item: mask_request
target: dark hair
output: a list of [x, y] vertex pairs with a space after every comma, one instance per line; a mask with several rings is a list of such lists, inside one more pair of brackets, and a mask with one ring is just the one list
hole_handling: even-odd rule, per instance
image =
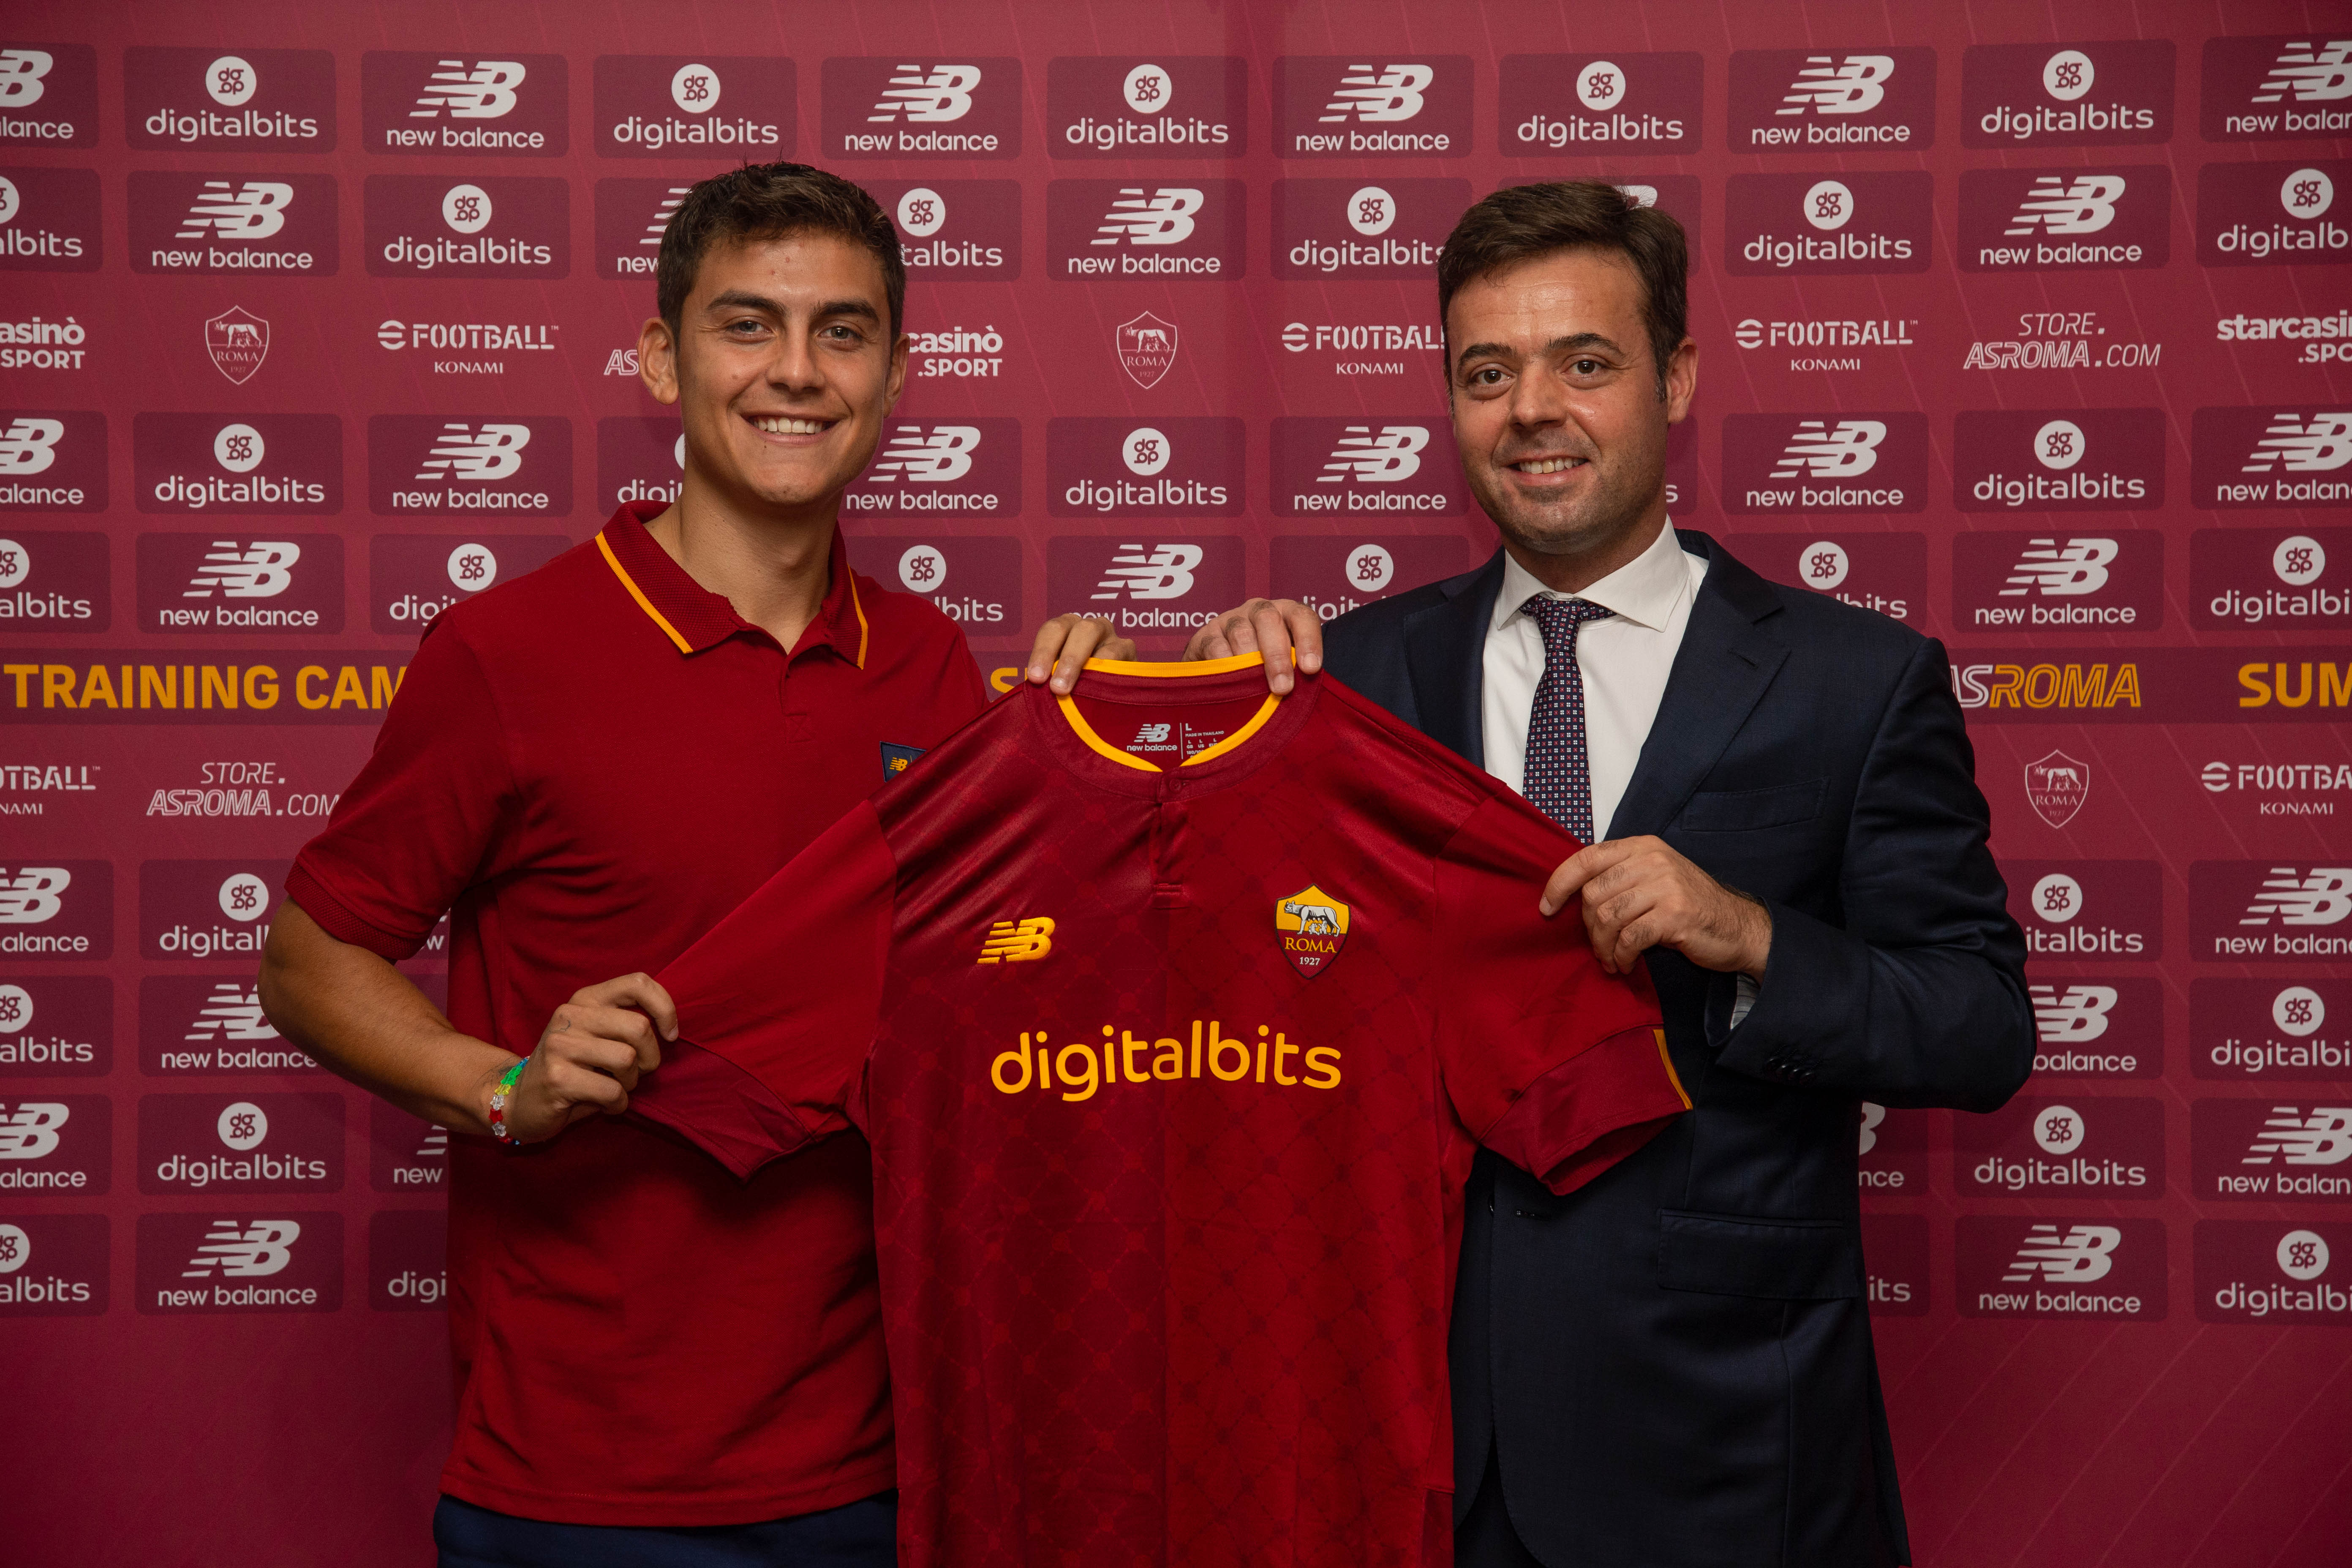
[[1644, 288], [1643, 316], [1652, 345], [1660, 396], [1664, 397], [1667, 361], [1686, 333], [1687, 245], [1679, 221], [1654, 206], [1644, 206], [1618, 186], [1592, 181], [1563, 181], [1504, 188], [1472, 205], [1444, 242], [1437, 268], [1441, 325], [1453, 296], [1471, 280], [1522, 261], [1569, 248], [1619, 253], [1629, 261]]
[[880, 265], [888, 303], [890, 333], [894, 342], [902, 327], [906, 277], [896, 226], [878, 203], [862, 187], [835, 174], [805, 164], [780, 162], [745, 165], [698, 182], [689, 189], [664, 228], [656, 269], [657, 310], [675, 334], [679, 331], [683, 309], [704, 256], [716, 247], [802, 233], [832, 234], [868, 250]]

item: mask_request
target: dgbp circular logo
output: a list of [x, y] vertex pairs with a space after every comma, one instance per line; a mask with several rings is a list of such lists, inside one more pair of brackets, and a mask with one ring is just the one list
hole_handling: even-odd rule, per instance
[[260, 1107], [251, 1102], [240, 1100], [223, 1109], [216, 1120], [216, 1131], [222, 1142], [233, 1151], [243, 1152], [257, 1147], [266, 1141], [268, 1131], [268, 1118]]

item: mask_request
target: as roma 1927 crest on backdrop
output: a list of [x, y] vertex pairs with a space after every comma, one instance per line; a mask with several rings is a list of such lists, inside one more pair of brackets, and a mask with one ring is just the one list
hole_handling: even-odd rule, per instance
[[1321, 973], [1338, 955], [1346, 943], [1350, 920], [1349, 907], [1313, 885], [1276, 902], [1275, 925], [1286, 956], [1302, 973], [1311, 977]]
[[2049, 826], [2062, 828], [2076, 815], [2087, 797], [2090, 771], [2087, 765], [2055, 749], [2043, 757], [2025, 765], [2025, 784], [2028, 801]]

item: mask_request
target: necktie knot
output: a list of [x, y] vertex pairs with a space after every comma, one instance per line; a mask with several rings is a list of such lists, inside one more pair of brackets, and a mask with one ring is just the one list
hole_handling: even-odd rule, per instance
[[1585, 623], [1612, 616], [1615, 613], [1605, 606], [1576, 598], [1564, 598], [1539, 594], [1530, 597], [1521, 608], [1537, 621], [1548, 646], [1559, 637], [1573, 639], [1576, 628]]

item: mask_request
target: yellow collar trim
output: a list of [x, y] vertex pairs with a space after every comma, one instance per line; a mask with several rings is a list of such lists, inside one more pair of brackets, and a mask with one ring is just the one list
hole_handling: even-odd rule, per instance
[[848, 571], [845, 558], [845, 570], [848, 574], [848, 590], [860, 628], [860, 641], [855, 661], [856, 667], [862, 670], [865, 666], [868, 647], [870, 629], [856, 589], [854, 572]]
[[1143, 662], [1088, 659], [1083, 669], [1132, 677], [1160, 679], [1181, 679], [1220, 674], [1261, 666], [1265, 660], [1260, 653], [1253, 652], [1215, 660]]
[[[1118, 749], [1105, 742], [1090, 726], [1070, 695], [1056, 699], [1063, 715], [1079, 739], [1093, 751], [1123, 766], [1155, 773], [1168, 771], [1155, 763]], [[1188, 767], [1230, 752], [1244, 744], [1270, 721], [1284, 700], [1270, 693], [1257, 711], [1244, 725], [1214, 744], [1194, 753], [1179, 765]], [[1118, 661], [1089, 661], [1087, 668], [1126, 673], [1134, 671], [1176, 669], [1200, 673], [1223, 666], [1235, 668], [1258, 662], [1257, 655], [1249, 655], [1241, 659], [1201, 662], [1187, 666], [1127, 664]]]
[[695, 650], [693, 646], [654, 605], [620, 563], [601, 530], [595, 537], [595, 542], [604, 560], [629, 595], [681, 653], [691, 655]]

